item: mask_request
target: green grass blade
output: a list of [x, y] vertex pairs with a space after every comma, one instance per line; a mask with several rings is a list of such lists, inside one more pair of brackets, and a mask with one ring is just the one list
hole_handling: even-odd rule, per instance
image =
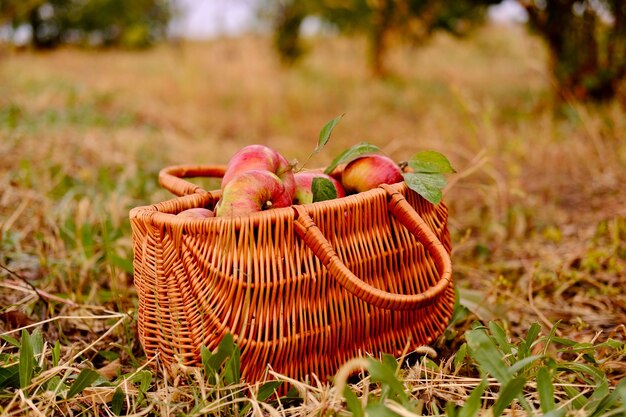
[[111, 409], [114, 414], [118, 416], [121, 415], [122, 409], [124, 402], [124, 394], [122, 390], [118, 387], [115, 391], [112, 398], [111, 403]]
[[537, 390], [539, 395], [540, 405], [541, 409], [543, 413], [547, 413], [555, 409], [554, 394], [554, 389], [550, 372], [549, 368], [543, 367], [538, 370], [536, 378], [537, 382]]
[[483, 379], [477, 387], [473, 389], [468, 398], [463, 405], [458, 415], [460, 417], [472, 417], [476, 416], [481, 409], [482, 403], [482, 396], [484, 392], [488, 385], [487, 381]]
[[522, 391], [526, 383], [526, 378], [513, 378], [506, 384], [502, 388], [492, 408], [492, 412], [494, 417], [500, 416], [505, 409], [510, 406], [513, 401], [522, 394]]
[[23, 389], [30, 385], [34, 371], [35, 359], [30, 336], [26, 330], [22, 330], [21, 345], [19, 359], [19, 375], [20, 387]]
[[81, 392], [86, 388], [90, 386], [99, 378], [99, 374], [95, 370], [91, 369], [83, 369], [69, 389], [66, 398], [69, 399]]

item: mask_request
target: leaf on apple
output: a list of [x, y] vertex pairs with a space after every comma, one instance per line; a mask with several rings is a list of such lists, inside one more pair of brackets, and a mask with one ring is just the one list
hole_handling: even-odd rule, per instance
[[341, 114], [335, 118], [330, 121], [326, 123], [320, 132], [318, 143], [314, 151], [314, 153], [320, 152], [329, 140], [333, 130], [345, 114]]
[[437, 173], [426, 173], [412, 172], [410, 173], [403, 173], [404, 181], [410, 189], [416, 192], [428, 201], [436, 205], [442, 200], [442, 189], [448, 184], [443, 174]]
[[321, 177], [317, 177], [313, 178], [311, 187], [313, 195], [313, 202], [325, 201], [326, 200], [337, 199], [337, 191], [334, 184], [326, 178]]
[[380, 148], [375, 145], [370, 144], [366, 143], [359, 143], [344, 151], [335, 158], [325, 170], [324, 173], [329, 174], [333, 172], [339, 165], [343, 163], [347, 163], [360, 156], [367, 154], [375, 153], [380, 151]]
[[448, 184], [443, 174], [452, 173], [456, 172], [446, 157], [441, 153], [434, 151], [422, 151], [413, 155], [408, 162], [408, 166], [414, 171], [403, 174], [405, 182], [407, 186], [433, 204], [438, 204], [442, 198], [442, 189]]
[[438, 173], [442, 174], [449, 173], [454, 173], [456, 172], [446, 157], [441, 153], [434, 151], [422, 151], [413, 155], [411, 159], [408, 162], [408, 166], [412, 168], [415, 172], [426, 173]]

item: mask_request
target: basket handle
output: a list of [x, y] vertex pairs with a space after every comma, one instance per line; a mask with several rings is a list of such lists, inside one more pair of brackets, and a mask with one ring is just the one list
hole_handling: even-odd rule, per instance
[[217, 165], [218, 166], [198, 165], [175, 165], [161, 169], [158, 176], [159, 182], [161, 186], [175, 195], [180, 196], [190, 195], [195, 193], [204, 194], [208, 192], [201, 187], [182, 178], [201, 177], [212, 177], [219, 178], [223, 177], [225, 170], [225, 166]]
[[430, 304], [436, 298], [445, 291], [451, 282], [451, 260], [448, 252], [430, 228], [400, 192], [387, 185], [380, 185], [389, 194], [389, 201], [388, 205], [390, 213], [414, 235], [424, 246], [427, 252], [433, 257], [440, 275], [438, 282], [433, 286], [421, 293], [409, 295], [390, 293], [371, 286], [352, 273], [340, 259], [328, 241], [306, 211], [302, 205], [293, 205], [298, 215], [295, 223], [296, 231], [306, 244], [320, 260], [332, 276], [350, 293], [366, 302], [382, 309], [399, 310], [414, 310]]

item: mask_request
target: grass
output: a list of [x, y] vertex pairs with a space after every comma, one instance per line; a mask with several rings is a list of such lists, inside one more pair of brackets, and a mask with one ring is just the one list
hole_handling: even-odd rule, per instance
[[[397, 74], [384, 81], [371, 80], [364, 67], [364, 45], [359, 39], [312, 39], [311, 55], [294, 70], [282, 69], [273, 58], [267, 39], [247, 37], [161, 47], [141, 53], [64, 49], [46, 54], [3, 52], [0, 66], [0, 415], [363, 415], [398, 415], [447, 414], [452, 416], [541, 414], [611, 416], [625, 413], [626, 233], [626, 117], [619, 102], [594, 107], [569, 102], [561, 117], [554, 117], [543, 45], [517, 28], [487, 27], [465, 42], [440, 36], [421, 49], [394, 48], [390, 61]], [[460, 301], [448, 330], [430, 347], [397, 359], [386, 357], [349, 361], [343, 370], [368, 369], [344, 382], [288, 381], [293, 391], [286, 397], [261, 400], [272, 386], [248, 387], [236, 379], [236, 348], [225, 343], [222, 361], [196, 369], [183, 369], [175, 375], [149, 367], [135, 334], [137, 297], [132, 284], [132, 254], [128, 216], [130, 208], [171, 198], [157, 183], [156, 174], [164, 165], [184, 163], [222, 164], [242, 145], [263, 142], [302, 162], [314, 148], [321, 125], [340, 113], [346, 113], [325, 150], [310, 161], [312, 165], [327, 165], [338, 152], [360, 140], [376, 144], [397, 160], [407, 159], [415, 152], [431, 148], [447, 155], [457, 170], [443, 196], [450, 209], [454, 273]]]

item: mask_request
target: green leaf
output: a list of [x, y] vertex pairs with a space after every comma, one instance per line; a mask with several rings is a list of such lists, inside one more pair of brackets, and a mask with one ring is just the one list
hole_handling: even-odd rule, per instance
[[445, 178], [442, 174], [422, 173], [411, 172], [413, 173], [403, 173], [404, 181], [410, 189], [416, 192], [432, 204], [436, 205], [442, 200], [442, 189], [448, 184]]
[[526, 378], [513, 378], [507, 383], [503, 386], [492, 408], [493, 416], [496, 417], [500, 416], [505, 409], [521, 394], [526, 382]]
[[236, 384], [240, 382], [240, 352], [239, 348], [235, 345], [231, 356], [227, 360], [225, 365], [225, 369], [224, 376], [226, 382], [230, 384]]
[[314, 151], [314, 153], [320, 152], [329, 140], [333, 130], [345, 114], [342, 114], [331, 120], [325, 124], [320, 132], [318, 143]]
[[467, 344], [463, 343], [459, 348], [455, 354], [454, 359], [454, 364], [455, 374], [459, 370], [464, 363], [465, 360], [467, 356]]
[[476, 329], [466, 332], [466, 338], [468, 346], [470, 350], [470, 354], [478, 363], [482, 370], [492, 375], [503, 385], [512, 379], [512, 375], [508, 367], [502, 358], [502, 354], [498, 349], [494, 342], [483, 329]]
[[0, 388], [20, 388], [20, 383], [19, 364], [17, 364], [4, 368], [0, 368]]
[[551, 375], [550, 371], [548, 367], [543, 367], [538, 370], [536, 378], [537, 382], [537, 389], [539, 396], [540, 402], [540, 406], [543, 413], [546, 413], [553, 410], [555, 408], [554, 395], [554, 389]]
[[620, 398], [621, 397], [623, 407], [626, 407], [626, 403], [624, 401], [626, 394], [626, 379], [622, 379], [617, 385], [613, 391], [609, 394], [606, 394], [597, 404], [594, 409], [589, 415], [592, 417], [597, 417], [603, 415], [607, 410], [611, 408], [615, 408], [619, 406]]
[[482, 395], [487, 387], [488, 383], [484, 378], [479, 385], [472, 391], [461, 409], [459, 413], [459, 417], [473, 417], [477, 415], [481, 408], [482, 402]]
[[541, 355], [532, 355], [534, 356], [527, 357], [514, 363], [514, 364], [510, 366], [509, 371], [513, 376], [537, 360], [543, 358], [543, 356]]
[[572, 400], [572, 405], [577, 409], [582, 409], [588, 402], [587, 398], [583, 395], [581, 393], [578, 389], [569, 385], [565, 385], [561, 387], [567, 394], [570, 400]]
[[502, 327], [498, 325], [495, 321], [489, 322], [489, 327], [491, 331], [492, 337], [497, 343], [500, 349], [506, 354], [511, 354], [512, 350], [511, 345], [507, 339], [506, 333]]
[[44, 342], [43, 340], [43, 336], [40, 329], [35, 329], [30, 336], [30, 342], [31, 344], [34, 357], [41, 355], [43, 351], [43, 346]]
[[328, 179], [323, 177], [315, 177], [312, 181], [313, 202], [317, 202], [322, 201], [336, 199], [337, 197], [337, 191], [334, 184]]
[[393, 411], [383, 404], [379, 403], [369, 403], [366, 407], [365, 412], [368, 417], [402, 417]]
[[274, 394], [279, 387], [285, 382], [282, 381], [268, 381], [260, 387], [256, 396], [256, 399], [261, 402], [267, 400], [270, 396]]
[[397, 361], [396, 363], [396, 367], [390, 367], [388, 364], [377, 361], [371, 358], [368, 358], [368, 366], [367, 368], [370, 374], [372, 381], [381, 383], [384, 388], [385, 384], [393, 394], [394, 393], [396, 398], [400, 400], [402, 404], [407, 404], [409, 400], [408, 394], [406, 392], [403, 385], [397, 377], [396, 373]]
[[329, 174], [333, 172], [339, 165], [343, 163], [347, 163], [356, 158], [363, 155], [368, 154], [379, 152], [380, 148], [375, 145], [370, 144], [366, 143], [359, 143], [344, 151], [337, 156], [330, 164], [325, 170], [324, 173]]
[[20, 388], [25, 389], [30, 383], [33, 375], [35, 360], [31, 338], [28, 332], [24, 329], [22, 330], [21, 345], [19, 359], [19, 374]]
[[[285, 382], [281, 381], [268, 381], [261, 386], [258, 390], [255, 397], [257, 402], [263, 402], [268, 399], [271, 395], [275, 394], [277, 389]], [[240, 411], [240, 415], [247, 415], [249, 410], [252, 408], [252, 403], [248, 402], [242, 407]]]
[[46, 386], [46, 390], [58, 393], [61, 389], [63, 384], [60, 376], [56, 375], [53, 377], [47, 382]]
[[351, 412], [353, 417], [364, 417], [364, 413], [363, 408], [361, 402], [353, 391], [347, 386], [343, 389], [343, 395], [346, 402], [347, 409]]
[[526, 339], [519, 344], [517, 358], [522, 359], [529, 356], [532, 351], [532, 347], [541, 329], [540, 325], [537, 323], [533, 323], [529, 329]]
[[19, 340], [7, 335], [2, 335], [0, 338], [1, 339], [14, 346], [15, 347], [19, 348], [20, 347], [20, 343]]
[[234, 341], [233, 335], [230, 333], [226, 333], [223, 337], [214, 353], [212, 353], [205, 347], [201, 347], [201, 358], [207, 379], [210, 384], [216, 384], [215, 374], [220, 374], [220, 370], [223, 364], [230, 358], [237, 347]]
[[69, 389], [66, 398], [69, 399], [81, 392], [86, 388], [92, 385], [100, 376], [95, 370], [91, 369], [83, 369]]
[[593, 381], [599, 384], [606, 381], [605, 374], [599, 369], [593, 366], [585, 364], [574, 362], [567, 362], [563, 363], [558, 363], [557, 370], [573, 372], [577, 373], [587, 382], [591, 383], [591, 381], [585, 378], [584, 374], [588, 375], [592, 377]]
[[398, 370], [399, 366], [398, 360], [392, 355], [390, 354], [384, 353], [381, 358], [382, 362], [383, 363], [391, 370], [393, 370], [396, 375]]
[[422, 173], [437, 173], [439, 174], [452, 173], [456, 172], [446, 157], [441, 153], [434, 151], [422, 151], [413, 155], [408, 162], [408, 166], [412, 168], [415, 172]]
[[58, 365], [60, 358], [60, 342], [57, 340], [52, 350], [52, 361], [53, 367], [59, 366]]
[[131, 382], [135, 383], [139, 383], [139, 389], [142, 393], [146, 393], [150, 387], [152, 380], [152, 373], [147, 370], [141, 370], [134, 374], [130, 380]]
[[541, 417], [565, 417], [567, 410], [563, 408], [559, 409], [555, 409], [548, 412], [542, 415], [544, 416]]
[[124, 402], [124, 394], [122, 390], [118, 387], [115, 391], [112, 398], [111, 403], [111, 408], [112, 412], [116, 415], [121, 415], [122, 409]]

